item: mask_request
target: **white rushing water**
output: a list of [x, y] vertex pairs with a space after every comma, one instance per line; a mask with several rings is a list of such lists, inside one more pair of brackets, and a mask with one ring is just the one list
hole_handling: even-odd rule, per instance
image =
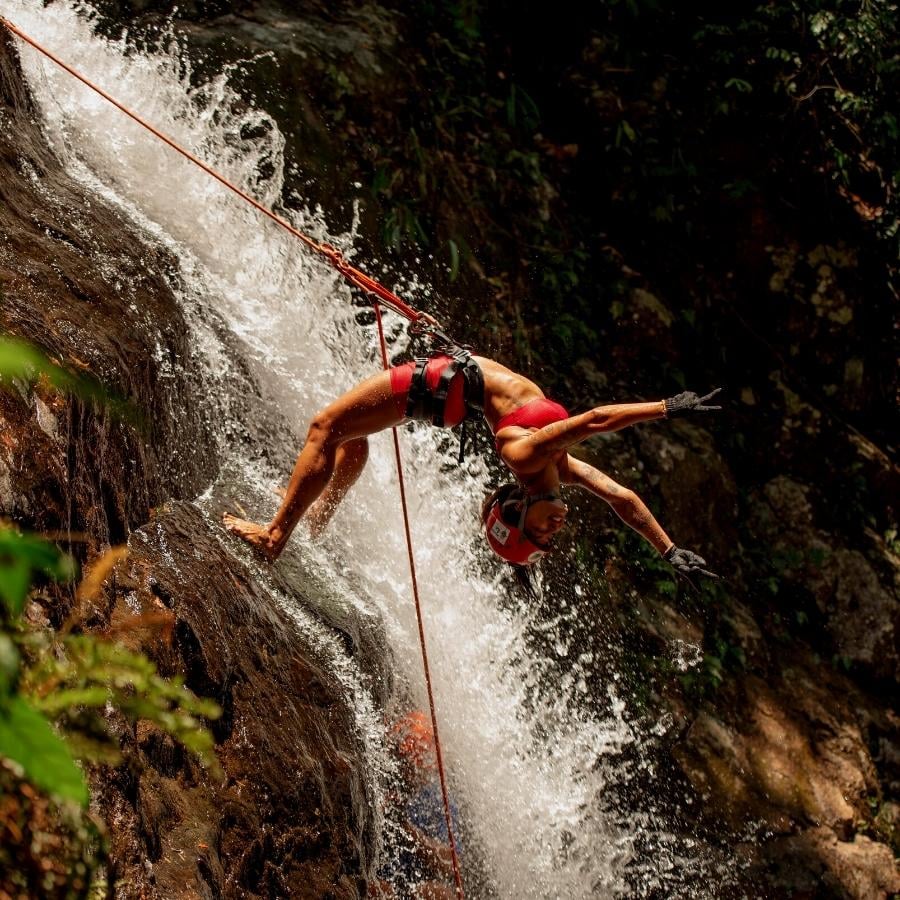
[[[452, 791], [461, 806], [467, 840], [485, 873], [473, 893], [508, 898], [615, 896], [627, 893], [626, 868], [643, 865], [634, 856], [639, 835], [661, 848], [667, 840], [646, 817], [629, 824], [602, 803], [606, 790], [627, 776], [608, 761], [638, 739], [626, 721], [624, 703], [611, 687], [601, 705], [592, 702], [576, 665], [554, 686], [545, 660], [533, 657], [527, 639], [533, 613], [510, 596], [496, 566], [484, 566], [476, 514], [489, 479], [485, 465], [475, 460], [462, 470], [450, 464], [455, 445], [440, 447], [441, 434], [424, 428], [401, 434], [436, 698]], [[23, 64], [49, 139], [72, 173], [124, 209], [152, 240], [164, 243], [179, 259], [181, 291], [194, 340], [206, 357], [211, 411], [228, 468], [275, 506], [273, 487], [285, 482], [289, 472], [237, 457], [227, 438], [245, 427], [227, 401], [227, 354], [205, 323], [213, 312], [238, 340], [263, 393], [274, 400], [299, 440], [313, 412], [379, 366], [373, 330], [356, 325], [347, 287], [297, 242], [34, 51], [22, 47]], [[269, 206], [280, 207], [284, 140], [265, 112], [240, 105], [225, 75], [199, 88], [190, 88], [188, 65], [178, 48], [145, 56], [93, 35], [86, 13], [67, 0], [46, 7], [38, 0], [0, 0], [1, 13]], [[373, 437], [369, 467], [336, 517], [326, 538], [315, 546], [301, 532], [293, 539], [304, 563], [369, 620], [383, 619], [397, 668], [426, 705], [389, 433]], [[320, 646], [351, 695], [362, 737], [377, 773], [385, 767], [380, 711], [374, 709], [363, 679], [328, 630], [303, 609], [292, 610], [299, 627]], [[351, 252], [353, 235], [327, 235], [320, 216], [290, 213], [296, 225]], [[583, 591], [567, 599], [575, 610], [595, 601]], [[427, 305], [427, 293], [409, 297], [415, 305]], [[275, 175], [262, 179], [263, 164], [271, 164]], [[661, 875], [649, 864], [647, 884]], [[399, 334], [401, 323], [390, 316], [387, 323]], [[242, 131], [265, 136], [243, 140]]]

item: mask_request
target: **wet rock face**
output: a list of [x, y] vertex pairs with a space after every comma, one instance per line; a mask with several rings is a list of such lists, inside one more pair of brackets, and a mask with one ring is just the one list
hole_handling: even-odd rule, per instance
[[173, 292], [174, 264], [166, 253], [145, 243], [119, 213], [70, 179], [45, 142], [18, 67], [16, 51], [5, 33], [0, 36], [0, 249], [0, 330], [30, 340], [71, 371], [96, 377], [114, 394], [130, 402], [144, 420], [143, 433], [84, 403], [63, 398], [48, 388], [0, 397], [3, 439], [0, 443], [0, 512], [41, 531], [64, 527], [88, 533], [97, 544], [122, 542], [130, 529], [146, 521], [150, 507], [172, 493], [189, 495], [199, 489], [215, 469], [216, 452], [198, 415], [198, 405], [189, 402], [194, 364], [186, 340], [186, 329]]
[[887, 571], [880, 573], [871, 560], [859, 550], [836, 544], [835, 538], [818, 525], [810, 489], [788, 477], [779, 475], [763, 488], [764, 503], [757, 511], [760, 533], [765, 535], [772, 550], [784, 562], [782, 575], [788, 584], [810, 592], [823, 618], [837, 654], [847, 661], [861, 665], [874, 677], [895, 682], [900, 676], [900, 570], [890, 564], [896, 557], [882, 549], [877, 535], [867, 535], [877, 553], [871, 554]]
[[190, 504], [174, 503], [130, 537], [128, 560], [118, 568], [103, 617], [121, 627], [143, 615], [169, 610], [174, 618], [174, 637], [170, 643], [135, 633], [133, 640], [155, 659], [164, 675], [185, 674], [189, 688], [220, 703], [225, 714], [213, 727], [225, 780], [214, 779], [153, 726], [124, 735], [133, 775], [99, 779], [99, 805], [107, 820], [116, 823], [111, 836], [114, 871], [120, 882], [164, 900], [207, 893], [224, 897], [357, 897], [363, 892], [372, 838], [371, 802], [357, 761], [360, 753], [342, 690], [298, 637], [287, 617], [258, 586], [259, 576], [231, 556], [219, 529]]
[[[650, 483], [657, 487], [664, 504], [663, 521], [677, 523], [677, 544], [698, 550], [708, 559], [725, 561], [731, 554], [738, 534], [734, 525], [738, 493], [733, 474], [716, 446], [710, 431], [691, 422], [675, 421], [662, 428], [648, 428], [635, 434], [643, 459], [647, 459], [650, 470]], [[717, 423], [711, 422], [708, 426], [713, 430]]]
[[[173, 259], [143, 241], [121, 214], [71, 180], [44, 141], [11, 44], [0, 35], [0, 330], [30, 340], [66, 368], [93, 376], [130, 403], [147, 422], [143, 431], [90, 404], [62, 395], [46, 383], [0, 394], [0, 514], [41, 532], [83, 532], [87, 541], [74, 549], [87, 557], [109, 544], [129, 541], [130, 554], [109, 584], [105, 607], [95, 611], [92, 627], [114, 626], [155, 659], [165, 675], [183, 674], [194, 692], [215, 698], [226, 712], [213, 727], [225, 780], [217, 781], [166, 735], [146, 723], [116, 723], [128, 761], [122, 768], [91, 773], [93, 802], [109, 824], [110, 870], [120, 897], [357, 897], [363, 893], [374, 837], [361, 749], [355, 742], [346, 690], [332, 680], [284, 613], [272, 608], [249, 570], [229, 554], [196, 508], [175, 502], [146, 524], [170, 497], [195, 497], [219, 470], [215, 444], [201, 416], [205, 405], [194, 398], [199, 379], [175, 292], [177, 273]], [[144, 611], [169, 617], [173, 638], [169, 643], [132, 627]], [[60, 593], [47, 613], [56, 624], [66, 616], [67, 594]]]
[[830, 896], [869, 898], [887, 897], [900, 888], [900, 876], [890, 848], [891, 828], [867, 825], [875, 839], [860, 832], [880, 800], [885, 758], [878, 745], [895, 746], [900, 734], [891, 713], [884, 712], [873, 718], [864, 707], [865, 699], [841, 676], [824, 677], [811, 658], [792, 664], [773, 685], [749, 675], [727, 691], [732, 702], [699, 714], [674, 750], [675, 758], [713, 815], [735, 833], [766, 841], [761, 853], [754, 854], [753, 870], [783, 896], [803, 896], [821, 885]]
[[800, 835], [776, 841], [773, 848], [772, 876], [784, 886], [785, 894], [792, 897], [829, 896], [865, 900], [895, 896], [900, 887], [900, 875], [895, 858], [888, 847], [860, 834], [848, 842], [839, 841], [827, 828], [812, 828]]

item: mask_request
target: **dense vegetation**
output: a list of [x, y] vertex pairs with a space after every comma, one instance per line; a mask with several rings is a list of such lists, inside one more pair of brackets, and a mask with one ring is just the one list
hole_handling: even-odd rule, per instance
[[[74, 586], [77, 569], [75, 559], [46, 537], [24, 533], [10, 523], [0, 521], [0, 795], [4, 800], [0, 814], [0, 891], [9, 896], [85, 896], [102, 856], [102, 826], [84, 814], [90, 797], [85, 775], [75, 762], [118, 766], [124, 761], [114, 720], [152, 723], [196, 753], [206, 766], [218, 770], [211, 733], [201, 723], [221, 714], [215, 703], [196, 698], [185, 686], [183, 678], [163, 679], [147, 656], [122, 644], [130, 631], [172, 629], [171, 617], [131, 622], [101, 636], [84, 629], [103, 584], [126, 553], [124, 548], [112, 548], [93, 562], [74, 593], [72, 609], [60, 628], [53, 629], [46, 613], [50, 605], [59, 610], [51, 595], [54, 584]], [[0, 389], [28, 392], [30, 383], [43, 379], [45, 391], [70, 391], [88, 403], [99, 403], [126, 416], [129, 408], [106, 394], [100, 385], [57, 366], [28, 343], [0, 337]], [[58, 543], [72, 543], [72, 533], [59, 534]]]

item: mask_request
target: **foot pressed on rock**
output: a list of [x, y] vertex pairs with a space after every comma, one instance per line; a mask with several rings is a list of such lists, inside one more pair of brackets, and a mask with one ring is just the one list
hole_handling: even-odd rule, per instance
[[239, 518], [227, 512], [223, 517], [223, 525], [230, 531], [243, 539], [270, 561], [274, 561], [280, 553], [284, 544], [274, 536], [267, 525], [262, 525]]

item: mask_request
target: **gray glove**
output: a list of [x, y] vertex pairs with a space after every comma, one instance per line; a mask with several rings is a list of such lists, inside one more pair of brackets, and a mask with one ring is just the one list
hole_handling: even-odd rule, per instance
[[707, 564], [703, 558], [694, 552], [673, 545], [662, 557], [671, 564], [678, 574], [682, 575], [694, 589], [699, 590], [690, 576], [703, 575], [715, 579], [721, 578], [717, 574], [704, 568]]
[[721, 406], [709, 406], [705, 403], [712, 398], [723, 389], [718, 388], [702, 397], [691, 391], [682, 392], [674, 397], [666, 399], [665, 404], [667, 418], [684, 415], [693, 412], [700, 412], [720, 410]]

